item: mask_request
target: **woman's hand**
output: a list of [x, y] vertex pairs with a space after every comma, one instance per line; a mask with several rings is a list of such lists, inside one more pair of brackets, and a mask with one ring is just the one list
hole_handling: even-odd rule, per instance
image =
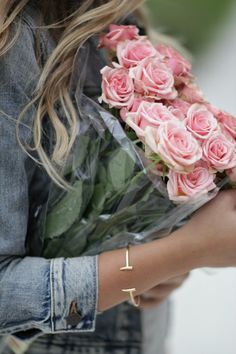
[[200, 260], [199, 266], [224, 267], [236, 266], [236, 191], [234, 190], [220, 192], [217, 197], [200, 209], [184, 227], [182, 230], [178, 230], [182, 236], [185, 234], [187, 242], [191, 243], [191, 246], [196, 246], [193, 249], [197, 250], [198, 254], [198, 260]]
[[134, 246], [130, 248], [130, 263], [133, 267], [132, 271], [126, 272], [120, 271], [120, 267], [124, 266], [125, 262], [125, 250], [121, 249], [103, 253], [99, 257], [99, 295], [98, 310], [103, 311], [117, 304], [130, 298], [129, 294], [122, 289], [132, 289], [135, 296], [143, 294], [172, 278], [187, 273], [193, 269], [204, 267], [223, 267], [236, 266], [236, 190], [222, 192], [213, 200], [199, 210], [185, 226], [174, 232], [168, 237], [153, 241], [145, 244]]
[[236, 168], [232, 168], [234, 169], [231, 169], [227, 171], [226, 170], [228, 177], [229, 175], [229, 177], [231, 181], [232, 182], [236, 182]]
[[160, 305], [163, 302], [177, 289], [181, 286], [188, 277], [188, 273], [174, 278], [172, 278], [163, 283], [158, 285], [146, 292], [140, 296], [140, 308], [146, 309], [156, 307]]

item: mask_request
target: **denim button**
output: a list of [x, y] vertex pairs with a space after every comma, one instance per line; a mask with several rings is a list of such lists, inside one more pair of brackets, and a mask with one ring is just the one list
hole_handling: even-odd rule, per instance
[[67, 320], [67, 324], [73, 327], [77, 326], [81, 320], [82, 318], [81, 314], [78, 312], [77, 308], [77, 304], [74, 300], [71, 304], [70, 309], [69, 316], [68, 314]]

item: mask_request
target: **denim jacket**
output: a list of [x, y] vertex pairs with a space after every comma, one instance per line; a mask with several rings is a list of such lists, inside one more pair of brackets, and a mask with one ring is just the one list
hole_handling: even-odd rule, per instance
[[[38, 251], [39, 240], [35, 239], [31, 244], [36, 246], [29, 250], [27, 240], [32, 237], [32, 229], [31, 214], [38, 211], [34, 207], [35, 201], [42, 200], [47, 196], [47, 187], [50, 182], [46, 174], [19, 146], [16, 136], [16, 122], [23, 107], [30, 101], [38, 80], [41, 68], [35, 56], [36, 34], [39, 17], [38, 11], [31, 0], [19, 19], [21, 26], [21, 31], [14, 45], [4, 56], [0, 57], [0, 189], [1, 196], [0, 207], [0, 335], [14, 334], [11, 338], [19, 338], [24, 340], [23, 346], [28, 347], [28, 339], [38, 338], [30, 348], [30, 353], [59, 353], [61, 346], [64, 354], [104, 352], [104, 345], [107, 353], [124, 353], [141, 354], [141, 326], [140, 313], [126, 302], [98, 316], [96, 308], [98, 295], [98, 257], [59, 258], [49, 260], [41, 258]], [[94, 99], [100, 95], [101, 85], [100, 69], [107, 64], [105, 54], [97, 48], [96, 38], [91, 38], [88, 42], [90, 52], [83, 93]], [[48, 31], [41, 29], [38, 33], [43, 63], [47, 59], [55, 45]], [[33, 106], [20, 128], [20, 138], [28, 144], [32, 138], [32, 132], [27, 126], [31, 127], [35, 110]], [[134, 23], [136, 19], [130, 16], [126, 23]], [[4, 345], [3, 354], [9, 353]]]
[[[96, 311], [98, 292], [97, 257], [60, 258], [48, 260], [40, 257], [32, 257], [28, 255], [26, 247], [26, 237], [28, 228], [30, 191], [29, 186], [34, 178], [37, 167], [19, 145], [16, 135], [16, 122], [23, 107], [30, 101], [40, 73], [40, 68], [35, 55], [35, 29], [37, 13], [32, 7], [25, 11], [19, 20], [21, 25], [20, 34], [13, 46], [6, 54], [0, 58], [0, 193], [1, 197], [0, 206], [0, 334], [2, 335], [34, 329], [45, 333], [93, 331], [95, 327]], [[20, 133], [25, 143], [29, 143], [32, 137], [31, 130], [21, 124]], [[27, 112], [26, 123], [31, 127], [34, 114], [34, 107]], [[40, 34], [41, 45], [50, 48], [46, 34]], [[71, 308], [76, 314], [76, 321], [71, 321]]]

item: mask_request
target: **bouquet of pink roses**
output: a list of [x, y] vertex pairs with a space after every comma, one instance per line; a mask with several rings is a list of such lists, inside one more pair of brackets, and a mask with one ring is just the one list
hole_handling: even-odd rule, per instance
[[170, 200], [177, 202], [185, 202], [194, 197], [198, 197], [216, 188], [216, 183], [223, 179], [226, 173], [234, 178], [236, 162], [236, 118], [214, 107], [204, 100], [203, 96], [194, 81], [194, 77], [191, 71], [191, 64], [174, 49], [163, 44], [158, 44], [155, 48], [146, 36], [139, 36], [137, 27], [110, 25], [110, 32], [100, 38], [100, 46], [108, 49], [111, 60], [111, 66], [107, 66], [102, 69], [102, 95], [100, 100], [119, 112], [119, 117], [126, 125], [125, 130], [136, 140], [150, 162], [152, 172], [161, 176], [165, 179]]
[[[83, 93], [83, 81], [86, 76], [89, 51], [85, 44], [74, 61], [73, 83], [76, 87], [71, 90], [78, 114], [78, 130], [74, 145], [69, 155], [65, 169], [65, 178], [74, 188], [70, 191], [65, 191], [51, 183], [48, 198], [43, 205], [35, 205], [34, 220], [31, 232], [30, 242], [40, 238], [41, 242], [37, 253], [49, 258], [97, 254], [106, 250], [147, 242], [167, 235], [187, 221], [196, 210], [213, 198], [222, 187], [231, 188], [229, 176], [235, 179], [236, 153], [236, 121], [234, 117], [217, 109], [205, 101], [200, 91], [194, 83], [194, 77], [191, 72], [191, 65], [174, 49], [161, 44], [155, 48], [147, 38], [139, 35], [137, 27], [111, 25], [110, 31], [101, 38], [99, 47], [107, 47], [111, 65], [102, 69], [102, 94], [100, 101], [104, 107], [88, 97]], [[29, 244], [29, 249], [36, 249], [35, 245]]]

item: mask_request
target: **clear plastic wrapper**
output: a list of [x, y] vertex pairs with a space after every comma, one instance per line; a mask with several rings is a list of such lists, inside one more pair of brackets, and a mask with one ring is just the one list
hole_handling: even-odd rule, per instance
[[184, 204], [176, 205], [169, 200], [165, 182], [162, 177], [152, 174], [149, 168], [149, 163], [135, 143], [128, 138], [125, 129], [116, 117], [81, 92], [85, 64], [88, 53], [85, 47], [83, 54], [75, 63], [75, 73], [80, 72], [80, 76], [74, 74], [72, 85], [74, 96], [74, 101], [79, 113], [78, 134], [65, 169], [65, 178], [74, 186], [74, 191], [64, 191], [51, 182], [49, 190], [49, 198], [37, 214], [37, 226], [35, 230], [35, 235], [40, 235], [42, 247], [40, 253], [47, 258], [58, 257], [72, 257], [82, 255], [93, 255], [108, 250], [124, 247], [128, 244], [138, 244], [150, 241], [167, 235], [175, 229], [179, 227], [199, 208], [215, 196], [221, 187], [227, 183], [227, 179], [221, 181], [221, 185], [212, 192]]

